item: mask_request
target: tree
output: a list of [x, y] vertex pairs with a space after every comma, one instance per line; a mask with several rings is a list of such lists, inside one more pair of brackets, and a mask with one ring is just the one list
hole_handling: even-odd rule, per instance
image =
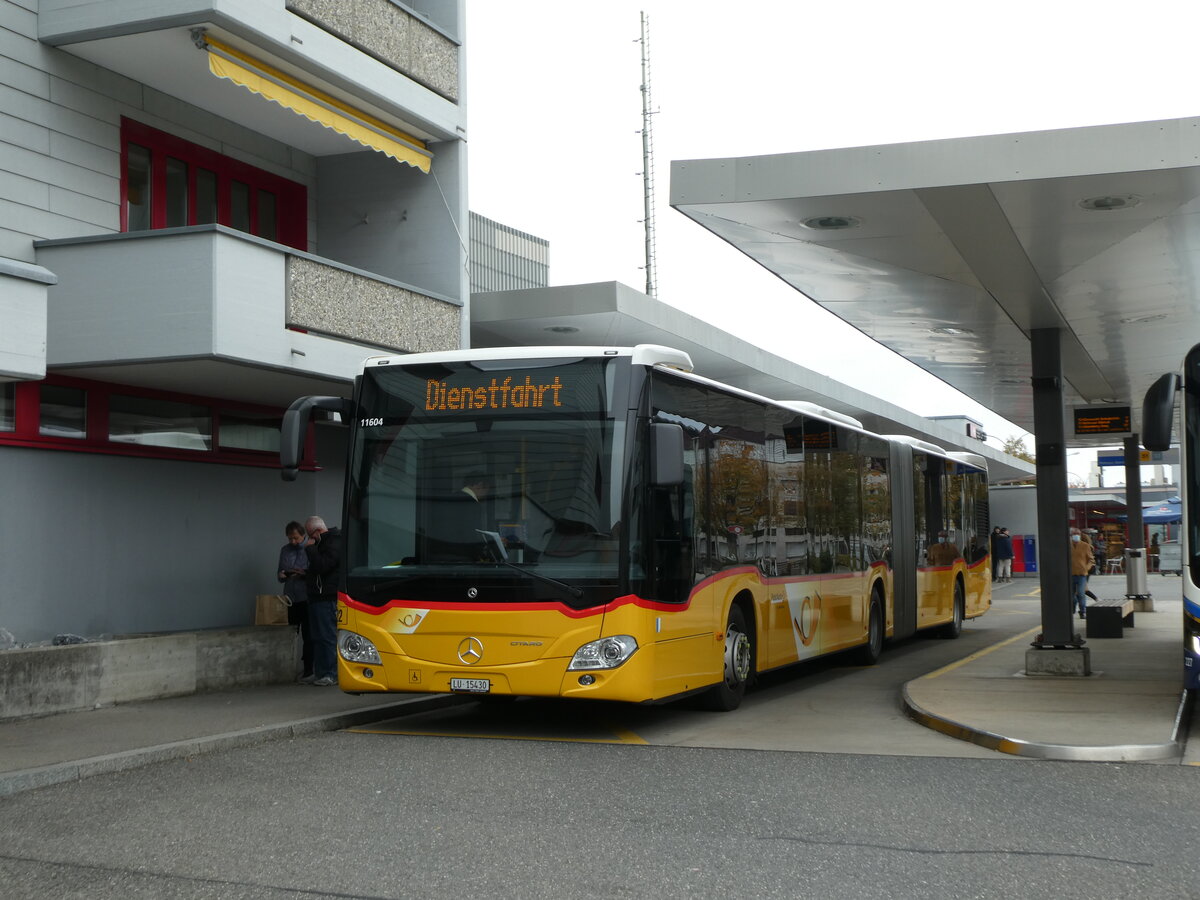
[[[1013, 435], [1003, 441], [1002, 449], [1005, 453], [1030, 463], [1036, 463], [1035, 454], [1029, 451], [1026, 447], [1024, 438], [1019, 436]], [[1023, 480], [1012, 483], [1019, 484], [1034, 484], [1036, 481], [1035, 477]]]
[[1036, 456], [1026, 448], [1024, 437], [1014, 435], [1004, 440], [1002, 449], [1005, 453], [1031, 463], [1036, 463]]

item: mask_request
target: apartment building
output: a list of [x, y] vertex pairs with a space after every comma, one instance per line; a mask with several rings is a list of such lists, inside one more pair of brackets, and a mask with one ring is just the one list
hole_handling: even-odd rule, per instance
[[333, 424], [315, 426], [302, 479], [284, 484], [276, 468], [281, 413], [294, 398], [312, 393], [348, 396], [362, 360], [373, 353], [453, 349], [468, 344], [469, 305], [462, 0], [0, 0], [0, 545], [5, 559], [0, 580], [0, 626], [25, 643], [60, 634], [115, 635], [249, 624], [256, 594], [275, 591], [273, 572], [286, 521], [317, 513], [335, 520], [340, 516], [344, 430]]

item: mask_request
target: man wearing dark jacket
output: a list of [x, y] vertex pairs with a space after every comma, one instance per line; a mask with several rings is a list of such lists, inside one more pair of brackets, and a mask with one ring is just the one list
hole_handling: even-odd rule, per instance
[[328, 529], [322, 517], [312, 516], [306, 522], [305, 526], [309, 541], [305, 547], [308, 558], [306, 574], [310, 628], [313, 650], [313, 686], [337, 685], [336, 632], [336, 609], [338, 573], [341, 550], [341, 536], [339, 528]]
[[1002, 528], [995, 539], [994, 562], [997, 582], [1006, 583], [1011, 582], [1012, 564], [1014, 555], [1012, 539], [1008, 532], [1007, 528]]

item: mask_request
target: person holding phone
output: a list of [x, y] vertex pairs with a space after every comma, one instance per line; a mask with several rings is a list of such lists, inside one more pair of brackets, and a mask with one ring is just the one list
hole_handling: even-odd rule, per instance
[[296, 521], [289, 521], [285, 527], [285, 533], [288, 542], [281, 548], [277, 570], [277, 580], [283, 584], [283, 593], [289, 602], [288, 611], [288, 625], [298, 626], [302, 644], [302, 674], [299, 681], [306, 684], [316, 680], [313, 671], [313, 650], [307, 600], [306, 572], [308, 564], [308, 557], [305, 547], [306, 538], [304, 526]]
[[338, 684], [336, 645], [337, 634], [336, 607], [341, 551], [341, 533], [339, 528], [328, 528], [320, 516], [311, 516], [304, 522], [309, 541], [305, 546], [308, 562], [306, 572], [309, 618], [313, 647], [313, 673], [315, 677], [310, 683], [315, 686], [333, 686]]

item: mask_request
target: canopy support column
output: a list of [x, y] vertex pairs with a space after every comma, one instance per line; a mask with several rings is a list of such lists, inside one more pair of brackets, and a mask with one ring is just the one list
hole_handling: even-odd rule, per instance
[[1034, 422], [1036, 438], [1036, 490], [1041, 598], [1042, 631], [1026, 654], [1026, 674], [1090, 674], [1090, 653], [1074, 626], [1071, 584], [1067, 475], [1060, 328], [1043, 328], [1031, 330], [1032, 382]]

